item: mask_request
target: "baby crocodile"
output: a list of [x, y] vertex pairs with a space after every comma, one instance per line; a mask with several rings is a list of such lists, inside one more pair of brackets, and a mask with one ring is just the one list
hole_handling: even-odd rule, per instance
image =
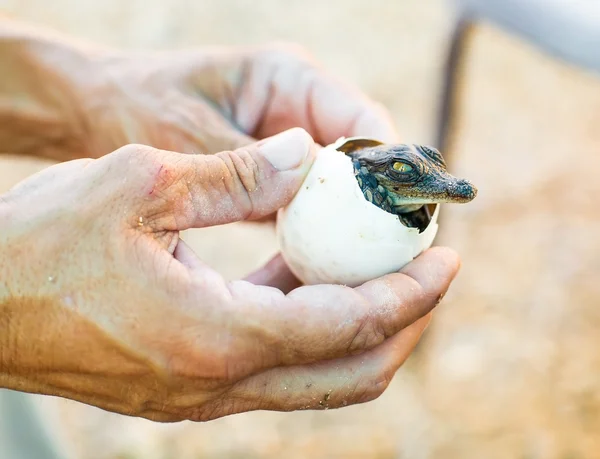
[[469, 181], [456, 178], [447, 172], [445, 160], [437, 149], [422, 145], [394, 144], [385, 144], [369, 139], [354, 138], [349, 140], [336, 149], [345, 153], [351, 158], [357, 182], [367, 200], [382, 209], [397, 216], [406, 226], [418, 228], [422, 232], [427, 226], [431, 217], [429, 204], [444, 203], [466, 203], [474, 199], [478, 191]]

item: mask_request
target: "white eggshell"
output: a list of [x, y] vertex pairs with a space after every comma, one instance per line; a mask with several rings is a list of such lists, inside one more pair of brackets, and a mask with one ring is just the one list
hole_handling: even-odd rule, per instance
[[438, 229], [437, 220], [440, 206], [436, 205], [430, 224], [421, 234], [415, 229], [404, 226], [397, 217], [380, 209], [365, 199], [357, 183], [350, 158], [336, 149], [342, 143], [341, 138], [336, 143], [322, 149], [318, 155], [300, 190], [290, 204], [278, 212], [277, 225], [277, 235], [283, 258], [296, 276], [305, 284], [329, 283], [356, 286], [383, 275], [397, 271], [431, 245]]

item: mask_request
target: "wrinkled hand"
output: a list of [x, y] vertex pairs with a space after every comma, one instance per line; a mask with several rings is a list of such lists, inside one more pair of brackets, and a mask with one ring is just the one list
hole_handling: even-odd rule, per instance
[[[428, 314], [446, 291], [459, 266], [456, 256], [447, 249], [431, 249], [403, 270], [353, 289], [341, 286], [323, 285], [297, 288], [286, 294], [286, 282], [268, 275], [279, 258], [247, 280], [228, 282], [199, 260], [178, 236], [180, 230], [259, 218], [286, 204], [297, 191], [314, 158], [315, 146], [303, 130], [296, 129], [235, 151], [208, 155], [188, 155], [129, 145], [99, 159], [70, 161], [47, 169], [25, 181], [0, 198], [0, 217], [4, 224], [0, 239], [0, 387], [58, 395], [117, 412], [161, 421], [208, 420], [238, 412], [261, 409], [282, 410], [333, 408], [363, 402], [380, 396], [417, 341], [428, 321]], [[261, 279], [272, 286], [257, 285]]]
[[183, 153], [211, 153], [234, 149], [294, 127], [302, 127], [321, 145], [328, 144], [343, 136], [370, 136], [389, 141], [398, 140], [388, 113], [353, 87], [328, 74], [308, 53], [295, 46], [279, 45], [254, 48], [219, 48], [197, 51], [175, 51], [139, 55], [105, 52], [96, 57], [77, 78], [85, 79], [86, 83], [77, 84], [86, 128], [78, 131], [84, 134], [82, 140], [70, 144], [85, 146], [70, 153], [70, 159], [82, 154], [97, 158], [126, 144], [137, 143]]

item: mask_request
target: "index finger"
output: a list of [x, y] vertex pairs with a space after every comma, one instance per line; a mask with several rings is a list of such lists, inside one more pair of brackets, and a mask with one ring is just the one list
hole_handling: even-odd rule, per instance
[[372, 349], [430, 312], [438, 303], [449, 287], [459, 268], [459, 258], [451, 249], [435, 248], [425, 252], [406, 267], [402, 272], [388, 275], [353, 289], [344, 286], [324, 285], [300, 287], [286, 296], [269, 288], [255, 286], [242, 282], [235, 282], [229, 287], [233, 297], [243, 304], [243, 317], [252, 319], [256, 326], [245, 332], [253, 334], [245, 342], [255, 343], [256, 348], [250, 351], [254, 355], [260, 355], [263, 367], [255, 370], [282, 365], [299, 365], [348, 356]]
[[276, 47], [253, 54], [238, 92], [236, 102], [236, 122], [247, 132], [258, 138], [269, 137], [281, 131], [294, 127], [303, 127], [319, 144], [326, 145], [336, 141], [339, 137], [360, 136], [369, 136], [385, 142], [397, 142], [399, 137], [394, 127], [391, 117], [382, 105], [372, 100], [356, 87], [331, 74], [315, 62], [308, 54], [294, 47]]

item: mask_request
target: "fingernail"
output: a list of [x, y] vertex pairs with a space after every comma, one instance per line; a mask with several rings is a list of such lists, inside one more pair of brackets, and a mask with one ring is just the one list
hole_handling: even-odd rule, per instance
[[313, 143], [312, 139], [308, 133], [302, 129], [298, 128], [294, 128], [283, 132], [263, 141], [259, 143], [259, 151], [269, 162], [275, 168], [280, 171], [292, 170], [301, 165], [307, 157]]

